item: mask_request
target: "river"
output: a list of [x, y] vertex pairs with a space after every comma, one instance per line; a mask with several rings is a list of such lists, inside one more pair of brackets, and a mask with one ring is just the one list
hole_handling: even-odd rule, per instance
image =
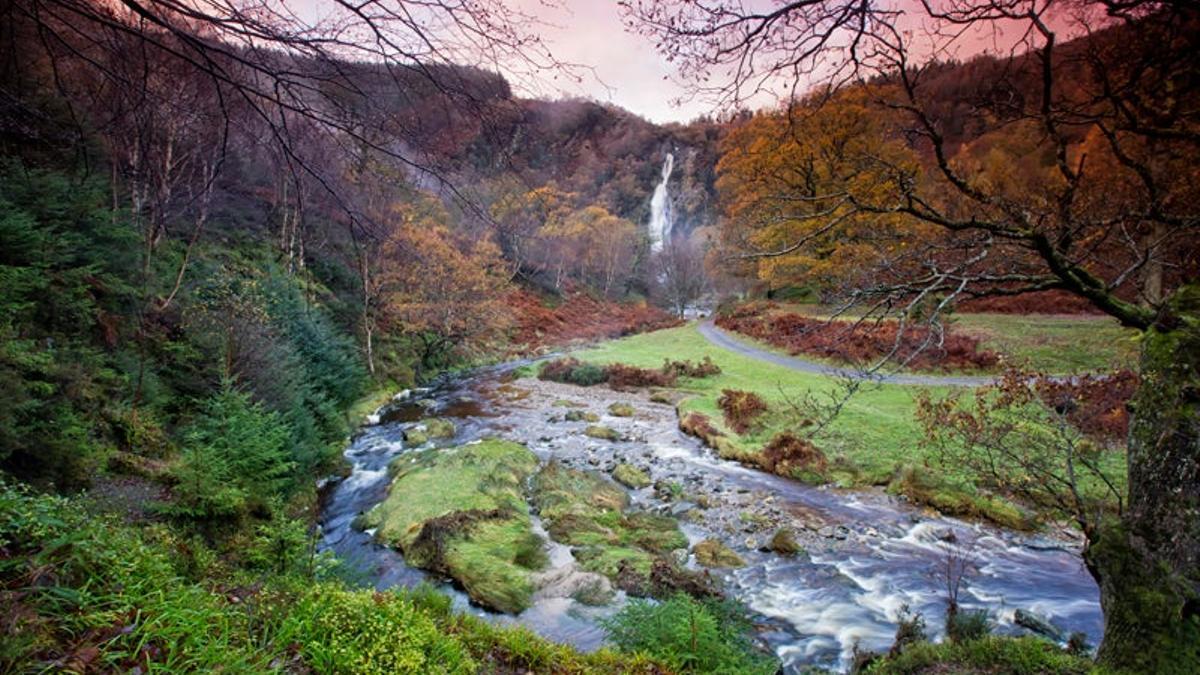
[[[587, 650], [601, 646], [605, 637], [596, 620], [617, 610], [624, 596], [605, 608], [588, 607], [563, 597], [540, 597], [531, 608], [515, 617], [490, 613], [470, 605], [464, 593], [405, 564], [401, 555], [351, 527], [352, 520], [387, 495], [387, 463], [406, 451], [403, 431], [424, 417], [443, 416], [457, 423], [455, 439], [436, 442], [447, 447], [491, 435], [523, 442], [544, 461], [555, 460], [576, 468], [606, 472], [622, 461], [644, 468], [653, 480], [677, 483], [685, 497], [708, 502], [704, 510], [652, 486], [630, 492], [636, 507], [677, 515], [691, 543], [710, 537], [720, 539], [746, 559], [747, 566], [723, 573], [727, 592], [746, 604], [755, 615], [761, 640], [777, 653], [789, 673], [810, 666], [845, 669], [855, 649], [885, 651], [890, 647], [901, 607], [924, 614], [931, 634], [942, 633], [948, 550], [972, 561], [959, 603], [966, 609], [989, 610], [999, 633], [1018, 633], [1013, 613], [1020, 608], [1050, 620], [1065, 633], [1082, 632], [1096, 645], [1103, 631], [1097, 586], [1083, 567], [1075, 542], [1066, 537], [1030, 536], [944, 517], [914, 507], [878, 491], [849, 491], [809, 486], [719, 459], [697, 441], [679, 431], [673, 407], [649, 401], [644, 393], [615, 392], [605, 387], [583, 388], [533, 380], [506, 381], [511, 365], [482, 370], [392, 403], [356, 435], [344, 454], [352, 466], [351, 474], [327, 490], [323, 501], [321, 549], [333, 552], [376, 587], [411, 586], [426, 580], [440, 585], [454, 598], [456, 607], [497, 621], [522, 623], [545, 637]], [[622, 433], [627, 440], [616, 443], [584, 436], [585, 422], [562, 422], [562, 401], [571, 401], [603, 416], [601, 423]], [[789, 558], [762, 549], [773, 531], [783, 525], [793, 530], [807, 553]], [[564, 569], [574, 563], [568, 548], [548, 541], [553, 569]], [[605, 412], [612, 402], [632, 403], [638, 412], [634, 417], [614, 417]]]

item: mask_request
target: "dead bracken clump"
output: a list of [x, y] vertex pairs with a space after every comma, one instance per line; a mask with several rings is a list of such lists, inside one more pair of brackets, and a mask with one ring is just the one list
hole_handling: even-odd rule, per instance
[[606, 372], [609, 385], [615, 388], [669, 387], [675, 385], [677, 379], [675, 373], [636, 367], [618, 363], [607, 365]]
[[752, 392], [729, 389], [724, 389], [717, 403], [723, 412], [727, 425], [739, 434], [744, 434], [751, 428], [758, 417], [768, 409], [766, 401], [760, 396]]
[[827, 467], [827, 460], [823, 452], [809, 441], [788, 432], [777, 434], [764, 448], [759, 457], [760, 464], [765, 471], [789, 477], [796, 469], [818, 473], [824, 472]]
[[877, 359], [896, 351], [891, 358], [915, 368], [986, 368], [997, 365], [999, 358], [996, 353], [981, 349], [978, 338], [948, 331], [944, 336], [932, 335], [929, 326], [907, 326], [901, 334], [897, 321], [865, 322], [857, 325], [844, 321], [829, 321], [793, 313], [764, 314], [768, 310], [759, 304], [750, 309], [736, 311], [717, 319], [716, 324], [722, 328], [749, 336], [787, 350], [793, 354], [810, 354], [850, 363], [860, 363]]
[[678, 377], [703, 378], [720, 374], [722, 370], [706, 355], [698, 364], [688, 360], [675, 360], [665, 359], [661, 370], [665, 373], [670, 373]]
[[1128, 432], [1129, 416], [1127, 405], [1139, 385], [1138, 375], [1128, 370], [1121, 370], [1108, 375], [1082, 375], [1064, 379], [1043, 377], [1036, 380], [1037, 393], [1045, 404], [1064, 416], [1073, 426], [1086, 436], [1099, 441], [1118, 441], [1125, 438]]
[[711, 447], [714, 445], [715, 439], [723, 435], [711, 422], [705, 415], [693, 412], [687, 414], [680, 419], [679, 426], [680, 430], [689, 435], [697, 438], [704, 442]]

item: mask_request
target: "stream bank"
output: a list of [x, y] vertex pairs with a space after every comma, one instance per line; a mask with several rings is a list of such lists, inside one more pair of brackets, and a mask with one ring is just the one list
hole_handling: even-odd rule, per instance
[[[944, 595], [938, 572], [948, 550], [969, 550], [976, 568], [961, 599], [965, 609], [987, 609], [1001, 632], [1023, 632], [1013, 621], [1018, 609], [1044, 617], [1067, 633], [1081, 631], [1095, 645], [1102, 627], [1097, 590], [1070, 541], [1024, 535], [938, 516], [875, 491], [846, 491], [808, 486], [717, 458], [697, 441], [679, 432], [673, 406], [652, 401], [646, 393], [615, 392], [605, 387], [584, 388], [530, 379], [505, 381], [511, 366], [488, 369], [394, 403], [381, 413], [379, 423], [363, 428], [345, 453], [354, 467], [350, 476], [329, 490], [323, 512], [323, 549], [334, 551], [379, 588], [431, 581], [442, 584], [459, 608], [503, 622], [518, 622], [551, 639], [592, 650], [604, 641], [596, 620], [612, 614], [625, 599], [619, 592], [608, 605], [592, 606], [561, 592], [535, 593], [529, 608], [514, 616], [489, 613], [472, 605], [464, 593], [405, 563], [402, 555], [351, 526], [354, 519], [385, 499], [388, 489], [387, 465], [397, 457], [414, 450], [403, 437], [426, 417], [451, 418], [457, 427], [453, 439], [427, 439], [421, 447], [450, 447], [491, 436], [523, 443], [544, 463], [552, 461], [566, 469], [624, 475], [632, 508], [678, 519], [690, 548], [705, 540], [718, 540], [746, 563], [742, 567], [713, 570], [731, 594], [758, 615], [761, 639], [775, 651], [789, 671], [808, 666], [844, 668], [855, 649], [887, 650], [895, 634], [895, 619], [904, 605], [925, 615], [932, 633], [941, 633]], [[579, 546], [551, 540], [546, 549], [552, 563], [538, 583], [570, 576]], [[791, 556], [771, 551], [771, 541], [781, 529], [789, 532], [799, 552]], [[540, 534], [556, 534], [538, 518], [533, 521]], [[695, 568], [695, 555], [677, 552]]]

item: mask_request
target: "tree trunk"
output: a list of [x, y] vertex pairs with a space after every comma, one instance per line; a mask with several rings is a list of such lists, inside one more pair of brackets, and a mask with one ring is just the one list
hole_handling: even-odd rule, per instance
[[1087, 554], [1088, 566], [1099, 575], [1106, 633], [1098, 655], [1101, 664], [1115, 669], [1149, 673], [1200, 673], [1200, 286], [1191, 285], [1176, 291], [1157, 321], [1143, 336], [1140, 388], [1131, 403], [1131, 423], [1128, 453], [1129, 481], [1128, 507], [1119, 522], [1104, 527]]

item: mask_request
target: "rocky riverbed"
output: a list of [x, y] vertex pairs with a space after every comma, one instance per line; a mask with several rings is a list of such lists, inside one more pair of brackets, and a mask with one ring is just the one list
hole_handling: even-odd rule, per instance
[[[365, 427], [345, 453], [354, 468], [350, 476], [328, 490], [323, 513], [324, 547], [337, 553], [381, 587], [412, 584], [432, 577], [405, 564], [401, 555], [351, 524], [385, 499], [388, 487], [387, 466], [398, 456], [424, 448], [452, 447], [490, 436], [523, 443], [544, 463], [615, 478], [629, 493], [629, 509], [677, 518], [688, 543], [666, 553], [689, 568], [718, 564], [710, 572], [757, 615], [762, 639], [792, 671], [807, 665], [844, 668], [854, 649], [887, 649], [894, 635], [896, 617], [904, 606], [924, 614], [932, 631], [940, 631], [944, 602], [941, 574], [948, 551], [966, 552], [973, 567], [961, 601], [969, 609], [988, 609], [1000, 631], [1023, 632], [1014, 621], [1017, 611], [1039, 617], [1062, 633], [1083, 632], [1095, 644], [1102, 630], [1097, 589], [1080, 562], [1073, 541], [1059, 537], [1032, 537], [950, 519], [912, 507], [876, 491], [845, 491], [809, 486], [719, 459], [697, 441], [679, 431], [671, 392], [615, 391], [604, 386], [586, 388], [525, 378], [509, 382], [508, 368], [496, 368], [427, 391], [411, 393], [381, 410], [376, 424]], [[624, 603], [624, 593], [605, 595], [606, 605], [579, 596], [580, 584], [595, 585], [594, 570], [581, 569], [577, 554], [592, 552], [552, 540], [555, 527], [544, 527], [535, 506], [530, 507], [533, 529], [547, 540], [549, 566], [532, 577], [537, 589], [528, 608], [516, 615], [489, 615], [499, 621], [518, 621], [545, 635], [587, 649], [600, 645], [604, 635], [595, 622]], [[454, 435], [432, 439], [421, 420], [437, 417], [454, 421]], [[448, 584], [463, 611], [481, 611]]]

